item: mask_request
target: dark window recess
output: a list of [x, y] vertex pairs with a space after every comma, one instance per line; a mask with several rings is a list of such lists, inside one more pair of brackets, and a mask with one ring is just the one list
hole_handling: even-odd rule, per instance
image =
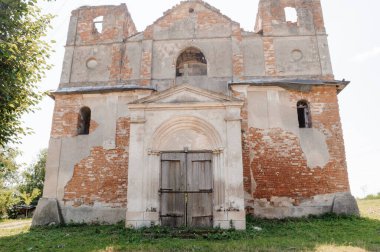
[[312, 126], [311, 119], [311, 115], [308, 103], [305, 101], [299, 101], [297, 104], [297, 110], [298, 116], [299, 128], [311, 128]]
[[207, 63], [206, 59], [204, 55], [199, 49], [191, 47], [182, 52], [179, 56], [177, 60], [176, 67], [176, 75], [177, 77], [184, 76], [200, 76], [207, 75]]
[[88, 135], [89, 133], [91, 117], [91, 112], [90, 108], [86, 107], [82, 107], [80, 110], [78, 121], [78, 135]]

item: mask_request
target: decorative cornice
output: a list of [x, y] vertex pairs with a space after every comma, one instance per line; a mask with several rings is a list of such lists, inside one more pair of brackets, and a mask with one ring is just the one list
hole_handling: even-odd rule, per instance
[[310, 91], [313, 86], [336, 86], [338, 93], [344, 89], [350, 82], [344, 79], [340, 81], [341, 80], [331, 80], [309, 79], [287, 79], [265, 78], [257, 79], [246, 80], [240, 81], [232, 81], [228, 83], [229, 87], [246, 85], [249, 86], [277, 86], [289, 89], [294, 89], [304, 91]]
[[120, 92], [122, 91], [141, 90], [149, 90], [156, 91], [156, 88], [151, 86], [145, 86], [147, 87], [135, 85], [114, 85], [112, 86], [93, 86], [71, 87], [66, 87], [60, 88], [55, 91], [51, 91], [48, 95], [54, 99], [56, 95], [81, 94], [100, 93]]

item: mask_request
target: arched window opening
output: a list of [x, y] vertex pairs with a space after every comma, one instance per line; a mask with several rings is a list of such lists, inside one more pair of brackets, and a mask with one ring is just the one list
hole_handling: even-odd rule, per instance
[[297, 110], [298, 116], [299, 128], [310, 128], [312, 127], [311, 116], [309, 105], [307, 102], [308, 101], [299, 101], [297, 104]]
[[93, 20], [94, 30], [95, 32], [102, 33], [103, 29], [103, 21], [104, 17], [103, 16], [99, 16], [97, 17]]
[[78, 135], [88, 135], [89, 133], [91, 117], [91, 112], [90, 108], [86, 107], [82, 107], [80, 110], [78, 124]]
[[207, 75], [207, 63], [206, 59], [204, 55], [201, 51], [196, 48], [191, 47], [182, 52], [179, 56], [177, 60], [176, 67], [176, 75], [177, 77], [184, 76], [198, 76]]

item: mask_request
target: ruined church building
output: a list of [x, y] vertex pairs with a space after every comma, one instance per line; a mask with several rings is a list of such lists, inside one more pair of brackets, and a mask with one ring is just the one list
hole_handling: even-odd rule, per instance
[[126, 225], [137, 228], [151, 225], [230, 228], [245, 229], [247, 213], [264, 218], [297, 217], [327, 213], [356, 213], [356, 203], [350, 192], [342, 131], [337, 96], [350, 82], [334, 80], [320, 0], [260, 0], [254, 32], [243, 31], [239, 24], [202, 0], [186, 0], [175, 6], [141, 32], [137, 31], [126, 5], [112, 6], [85, 6], [72, 11], [59, 89], [50, 94], [55, 102], [44, 189], [33, 220], [33, 226], [54, 223], [114, 223], [125, 220]]

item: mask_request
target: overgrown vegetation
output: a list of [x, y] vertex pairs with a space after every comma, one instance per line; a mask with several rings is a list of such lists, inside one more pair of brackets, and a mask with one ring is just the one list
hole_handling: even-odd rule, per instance
[[20, 154], [15, 150], [8, 148], [2, 148], [3, 152], [0, 152], [0, 219], [5, 218], [15, 218], [20, 216], [21, 211], [25, 211], [25, 216], [28, 217], [28, 210], [33, 208], [32, 206], [36, 205], [38, 200], [41, 196], [44, 181], [47, 153], [46, 149], [42, 150], [39, 154], [36, 161], [29, 166], [22, 172], [20, 171], [22, 167], [14, 160]]
[[352, 246], [374, 251], [380, 251], [380, 221], [355, 217], [340, 217], [333, 215], [326, 215], [322, 217], [314, 217], [306, 219], [264, 220], [248, 218], [247, 231], [223, 230], [214, 229], [212, 230], [172, 229], [155, 227], [139, 230], [125, 229], [122, 223], [112, 226], [100, 226], [72, 225], [60, 227], [50, 227], [30, 229], [24, 228], [17, 230], [0, 230], [0, 251], [105, 251], [109, 252], [122, 251], [313, 251], [321, 247], [336, 248], [340, 246]]

